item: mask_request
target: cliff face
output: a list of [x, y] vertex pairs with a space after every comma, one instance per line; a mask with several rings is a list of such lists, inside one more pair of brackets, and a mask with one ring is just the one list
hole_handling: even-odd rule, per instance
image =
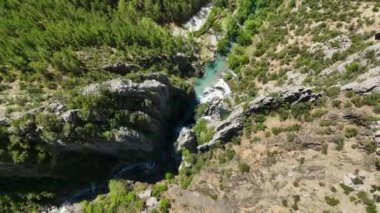
[[[56, 169], [68, 164], [76, 158], [81, 159], [82, 164], [86, 164], [86, 156], [90, 156], [91, 160], [96, 160], [96, 155], [108, 157], [114, 161], [130, 161], [147, 160], [158, 155], [171, 141], [172, 133], [186, 98], [185, 92], [173, 86], [166, 76], [158, 74], [140, 76], [139, 82], [126, 79], [116, 79], [100, 83], [92, 84], [82, 89], [77, 97], [64, 103], [56, 101], [34, 110], [30, 111], [14, 121], [3, 122], [3, 127], [7, 128], [8, 143], [12, 144], [13, 137], [26, 138], [34, 143], [33, 147], [40, 147], [50, 159], [60, 159], [55, 161], [47, 161], [41, 164], [44, 168], [48, 164], [53, 167], [53, 174]], [[5, 157], [1, 160], [8, 164], [0, 164], [0, 175], [17, 175], [12, 169], [11, 157]], [[13, 168], [17, 170], [26, 163], [30, 166], [35, 164], [36, 160], [31, 156]], [[22, 174], [29, 177], [33, 172]], [[7, 165], [3, 170], [2, 165]], [[44, 173], [50, 173], [49, 169]]]

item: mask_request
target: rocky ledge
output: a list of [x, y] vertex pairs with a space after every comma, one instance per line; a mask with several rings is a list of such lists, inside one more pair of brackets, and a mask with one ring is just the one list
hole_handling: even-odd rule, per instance
[[223, 117], [220, 113], [225, 113], [226, 109], [226, 104], [220, 103], [224, 101], [217, 100], [211, 103], [211, 105], [203, 112], [204, 117], [202, 118], [208, 120], [209, 126], [215, 128], [215, 133], [212, 139], [207, 143], [197, 146], [197, 150], [206, 150], [220, 143], [226, 143], [242, 129], [244, 120], [246, 117], [260, 112], [265, 109], [271, 109], [279, 107], [284, 104], [295, 104], [301, 102], [312, 102], [319, 99], [322, 95], [321, 93], [314, 93], [311, 88], [299, 86], [289, 86], [287, 87], [274, 89], [275, 93], [271, 96], [260, 96], [248, 103], [243, 103], [233, 108], [225, 119], [220, 119]]

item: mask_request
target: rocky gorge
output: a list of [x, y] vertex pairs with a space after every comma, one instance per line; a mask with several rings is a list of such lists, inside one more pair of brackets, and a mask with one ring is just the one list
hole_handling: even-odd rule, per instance
[[[0, 111], [0, 139], [6, 143], [0, 144], [0, 186], [5, 193], [0, 193], [0, 205], [10, 195], [37, 203], [43, 212], [265, 212], [305, 212], [319, 210], [326, 212], [375, 212], [379, 202], [380, 136], [379, 115], [380, 111], [379, 76], [380, 47], [371, 37], [372, 29], [380, 20], [365, 17], [356, 24], [346, 23], [342, 17], [365, 14], [375, 17], [379, 15], [376, 4], [332, 1], [317, 4], [307, 1], [286, 2], [278, 1], [268, 2], [243, 0], [239, 1], [216, 1], [204, 3], [198, 12], [194, 10], [192, 19], [157, 24], [177, 41], [167, 45], [183, 45], [171, 53], [161, 53], [167, 50], [149, 51], [148, 56], [140, 56], [141, 52], [121, 52], [115, 48], [100, 48], [90, 54], [88, 49], [76, 52], [84, 61], [82, 73], [91, 70], [83, 81], [64, 81], [68, 84], [83, 83], [66, 91], [49, 94], [47, 98], [32, 107], [28, 104], [20, 110]], [[138, 8], [148, 15], [153, 15], [148, 8], [150, 4], [141, 1]], [[140, 45], [161, 43], [150, 40]], [[329, 12], [331, 19], [325, 20], [324, 12]], [[126, 10], [121, 0], [117, 7]], [[11, 91], [16, 91], [15, 86], [10, 84]], [[346, 14], [344, 7], [351, 9]], [[41, 194], [34, 195], [33, 189]], [[58, 90], [66, 88], [59, 85]], [[13, 203], [10, 208], [17, 209]]]

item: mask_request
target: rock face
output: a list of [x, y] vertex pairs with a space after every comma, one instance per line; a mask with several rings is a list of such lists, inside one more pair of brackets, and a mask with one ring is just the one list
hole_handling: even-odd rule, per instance
[[320, 98], [323, 95], [320, 93], [313, 93], [311, 89], [311, 88], [300, 86], [290, 86], [284, 88], [274, 89], [273, 91], [278, 93], [279, 94], [275, 97], [267, 96], [259, 96], [249, 103], [249, 108], [248, 112], [251, 113], [255, 113], [265, 108], [271, 108], [275, 107], [284, 103], [288, 103], [292, 104], [301, 102], [314, 101]]
[[209, 106], [204, 110], [203, 115], [210, 118], [212, 120], [221, 120], [223, 115], [228, 113], [229, 111], [227, 104], [222, 100], [213, 100], [215, 101], [211, 102]]
[[197, 149], [202, 151], [210, 148], [214, 146], [219, 143], [226, 143], [241, 130], [242, 130], [243, 126], [244, 118], [252, 114], [257, 113], [264, 109], [273, 108], [280, 106], [285, 103], [293, 104], [301, 102], [311, 102], [316, 100], [320, 98], [323, 94], [312, 92], [311, 88], [299, 86], [289, 86], [284, 88], [276, 88], [272, 91], [279, 93], [275, 97], [269, 96], [260, 96], [256, 98], [248, 104], [248, 108], [245, 112], [244, 107], [243, 108], [244, 103], [235, 107], [226, 119], [220, 121], [214, 118], [218, 116], [218, 111], [224, 109], [223, 102], [221, 101], [215, 101], [205, 110], [204, 114], [211, 126], [215, 127], [215, 133], [212, 139], [208, 142], [204, 144], [198, 146]]
[[228, 118], [217, 124], [215, 128], [216, 131], [212, 139], [207, 143], [198, 146], [197, 149], [202, 150], [206, 150], [214, 146], [219, 143], [224, 143], [226, 142], [234, 136], [239, 131], [243, 128], [244, 112], [244, 111], [243, 107], [239, 105], [234, 109], [228, 117]]
[[[57, 101], [19, 115], [27, 120], [39, 113], [44, 114], [55, 115], [60, 126], [65, 126], [68, 122], [70, 129], [68, 134], [58, 131], [47, 141], [44, 137], [44, 127], [40, 127], [38, 123], [33, 119], [28, 120], [21, 125], [9, 127], [10, 120], [1, 119], [1, 125], [8, 127], [8, 133], [37, 142], [46, 148], [51, 155], [64, 156], [68, 155], [74, 158], [85, 159], [87, 155], [109, 158], [113, 160], [147, 160], [147, 156], [153, 156], [167, 147], [172, 136], [171, 130], [175, 128], [177, 114], [181, 107], [173, 104], [177, 102], [185, 104], [185, 92], [171, 85], [170, 81], [166, 76], [158, 74], [141, 76], [139, 83], [130, 80], [116, 79], [96, 84], [92, 84], [82, 89], [82, 95], [84, 99], [99, 95], [111, 98], [114, 102], [104, 106], [95, 106], [89, 110], [93, 114], [89, 120], [85, 120], [80, 109], [70, 109], [65, 105]], [[180, 146], [195, 150], [195, 138], [193, 132], [186, 132]], [[113, 112], [124, 113], [128, 120], [124, 123], [119, 121], [111, 124], [113, 117]], [[85, 137], [75, 130], [82, 129], [85, 124], [90, 122], [94, 130]], [[95, 128], [102, 129], [102, 132], [95, 132]]]
[[197, 143], [195, 134], [191, 129], [184, 127], [181, 131], [177, 140], [176, 145], [176, 150], [179, 151], [183, 149], [186, 149], [190, 151], [191, 152], [195, 152], [196, 150]]
[[376, 67], [371, 69], [367, 72], [359, 76], [355, 81], [342, 86], [340, 90], [353, 91], [358, 94], [379, 93], [380, 91], [380, 67]]
[[[100, 84], [93, 84], [86, 87], [82, 91], [85, 96], [93, 95], [106, 90], [107, 94], [118, 97], [118, 99], [130, 100], [140, 100], [145, 103], [143, 109], [132, 109], [126, 108], [126, 110], [134, 110], [135, 115], [147, 121], [143, 128], [132, 128], [123, 126], [114, 131], [114, 137], [105, 142], [104, 139], [97, 140], [92, 144], [86, 144], [83, 148], [91, 149], [93, 151], [115, 156], [120, 158], [120, 152], [125, 153], [129, 151], [148, 153], [155, 151], [158, 147], [162, 147], [167, 140], [166, 140], [171, 134], [169, 130], [172, 129], [172, 122], [173, 109], [170, 101], [182, 91], [173, 87], [170, 83], [168, 77], [158, 74], [153, 74], [146, 76], [142, 76], [142, 82], [138, 83], [128, 80], [117, 79], [104, 82]], [[71, 122], [75, 120], [76, 110], [69, 110], [64, 113], [62, 117], [65, 121]], [[100, 115], [99, 122], [108, 122], [107, 116]], [[147, 131], [155, 134], [153, 137], [145, 132]], [[80, 149], [81, 147], [74, 146]]]
[[313, 45], [311, 47], [309, 51], [312, 53], [316, 53], [318, 51], [322, 51], [325, 56], [325, 59], [331, 59], [334, 54], [342, 52], [346, 50], [352, 45], [352, 41], [345, 35], [341, 35], [337, 37], [330, 40], [325, 43], [316, 43]]
[[358, 53], [349, 56], [346, 60], [337, 62], [331, 66], [327, 68], [320, 73], [320, 75], [324, 76], [328, 76], [332, 74], [336, 71], [340, 73], [344, 73], [346, 71], [346, 67], [355, 61], [359, 61], [357, 62], [362, 66], [363, 66], [367, 65], [369, 61], [366, 57], [369, 53], [373, 52], [375, 56], [375, 59], [378, 60], [380, 59], [380, 43], [373, 45]]
[[79, 120], [78, 112], [81, 110], [77, 109], [72, 109], [74, 110], [69, 110], [65, 112], [61, 115], [62, 120], [66, 123], [76, 124]]

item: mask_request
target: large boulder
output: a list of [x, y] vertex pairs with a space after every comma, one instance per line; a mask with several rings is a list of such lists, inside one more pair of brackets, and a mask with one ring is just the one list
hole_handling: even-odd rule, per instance
[[226, 119], [219, 123], [218, 124], [215, 128], [216, 131], [212, 139], [208, 142], [197, 147], [198, 150], [206, 150], [218, 144], [218, 143], [222, 143], [222, 144], [227, 142], [241, 130], [242, 130], [243, 126], [244, 116], [245, 114], [243, 106], [239, 105], [231, 112], [227, 119]]
[[61, 115], [62, 120], [66, 123], [76, 124], [79, 120], [78, 112], [81, 110], [77, 109], [72, 109], [74, 110], [69, 110], [65, 112]]
[[203, 115], [208, 117], [212, 120], [221, 120], [223, 116], [229, 112], [228, 106], [227, 105], [225, 101], [221, 100], [213, 100], [208, 107], [204, 110]]
[[186, 127], [182, 128], [182, 129], [176, 142], [176, 150], [179, 151], [186, 149], [190, 151], [191, 152], [195, 152], [196, 150], [197, 142], [195, 133], [190, 129]]

